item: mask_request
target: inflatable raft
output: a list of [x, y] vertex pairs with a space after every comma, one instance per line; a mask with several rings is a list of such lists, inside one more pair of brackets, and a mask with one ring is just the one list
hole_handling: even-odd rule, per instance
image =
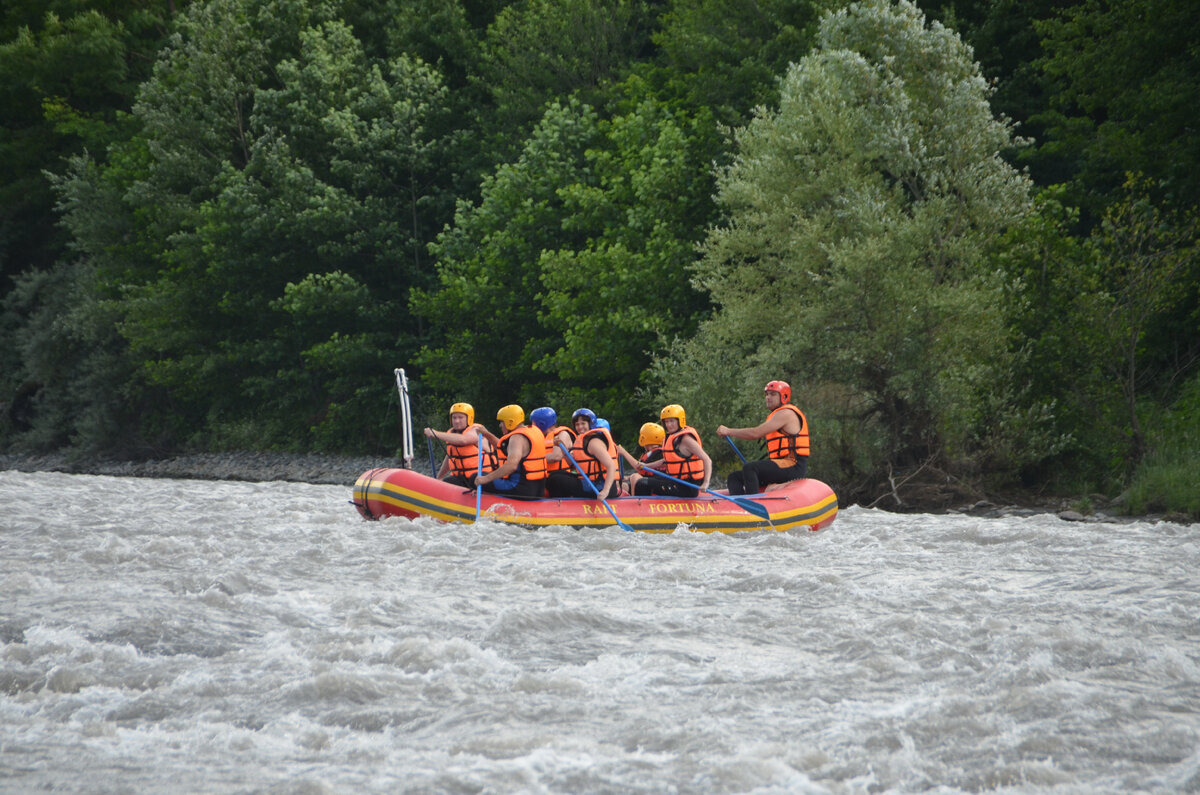
[[[691, 531], [728, 533], [759, 530], [820, 530], [833, 522], [838, 508], [836, 495], [829, 486], [812, 478], [782, 484], [765, 493], [737, 497], [754, 503], [752, 512], [729, 498], [703, 492], [695, 499], [663, 497], [621, 497], [608, 500], [608, 509], [600, 500], [575, 498], [520, 499], [482, 492], [478, 513], [481, 519], [529, 527], [562, 526], [593, 528], [624, 527], [638, 532], [671, 533], [682, 526]], [[396, 515], [411, 518], [426, 516], [449, 522], [473, 522], [476, 518], [476, 491], [440, 481], [410, 469], [382, 468], [367, 471], [357, 479], [353, 493], [353, 504], [366, 520]]]

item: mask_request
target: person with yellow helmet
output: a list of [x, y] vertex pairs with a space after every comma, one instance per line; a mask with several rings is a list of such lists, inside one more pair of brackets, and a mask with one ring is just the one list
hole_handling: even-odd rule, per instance
[[525, 414], [522, 408], [514, 403], [501, 408], [497, 414], [502, 434], [498, 439], [484, 428], [483, 433], [497, 447], [500, 464], [496, 469], [478, 478], [475, 482], [491, 493], [540, 498], [544, 496], [546, 473], [544, 436], [539, 428], [525, 423]]
[[[583, 474], [570, 470], [560, 470], [550, 474], [547, 484], [547, 491], [550, 497], [578, 497], [607, 499], [618, 496], [617, 490], [618, 474], [616, 445], [608, 428], [603, 426], [593, 411], [586, 408], [580, 408], [571, 416], [576, 435], [570, 454]], [[583, 477], [592, 482], [595, 491], [585, 483]]]
[[749, 440], [765, 439], [768, 459], [747, 462], [741, 470], [731, 473], [728, 479], [728, 490], [731, 495], [754, 494], [766, 485], [806, 478], [807, 463], [810, 452], [809, 427], [805, 416], [797, 406], [791, 404], [791, 387], [786, 381], [774, 380], [767, 383], [764, 389], [764, 398], [769, 414], [765, 421], [758, 426], [743, 428], [730, 428], [721, 424], [717, 429], [717, 435]]
[[618, 452], [633, 468], [626, 485], [628, 494], [635, 494], [637, 484], [643, 477], [651, 477], [645, 469], [645, 465], [662, 459], [662, 445], [665, 438], [665, 430], [659, 423], [647, 422], [642, 425], [639, 431], [638, 445], [643, 449], [640, 457], [635, 459], [623, 446], [617, 445]]
[[652, 477], [640, 479], [634, 486], [634, 496], [658, 495], [687, 498], [696, 497], [701, 489], [708, 489], [712, 473], [712, 460], [704, 450], [698, 431], [687, 424], [685, 410], [680, 404], [669, 404], [660, 411], [660, 419], [665, 435], [662, 446], [662, 460], [643, 465], [649, 469], [660, 470], [675, 478], [694, 484], [690, 486], [660, 478]]
[[481, 444], [484, 451], [482, 462], [482, 472], [486, 474], [496, 468], [497, 460], [494, 448], [486, 438], [480, 435], [478, 428], [474, 426], [474, 408], [469, 403], [459, 402], [451, 406], [449, 412], [451, 427], [448, 431], [437, 431], [430, 427], [424, 429], [425, 436], [443, 442], [447, 447], [447, 456], [436, 476], [441, 480], [465, 487], [474, 487], [480, 464], [479, 453]]

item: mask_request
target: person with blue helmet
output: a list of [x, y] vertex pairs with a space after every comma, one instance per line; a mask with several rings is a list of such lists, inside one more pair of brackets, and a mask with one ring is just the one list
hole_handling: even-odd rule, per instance
[[542, 431], [545, 438], [547, 475], [562, 470], [572, 471], [570, 464], [566, 460], [558, 446], [561, 441], [569, 449], [574, 444], [575, 433], [571, 428], [557, 424], [557, 413], [552, 407], [540, 407], [531, 412], [530, 418], [532, 423]]
[[[587, 408], [579, 408], [571, 417], [576, 435], [570, 451], [572, 457], [582, 472], [582, 476], [571, 467], [554, 472], [547, 479], [547, 491], [550, 497], [581, 497], [605, 499], [618, 496], [616, 488], [618, 478], [616, 445], [608, 428], [598, 425], [596, 413]], [[590, 480], [596, 492], [583, 479]]]

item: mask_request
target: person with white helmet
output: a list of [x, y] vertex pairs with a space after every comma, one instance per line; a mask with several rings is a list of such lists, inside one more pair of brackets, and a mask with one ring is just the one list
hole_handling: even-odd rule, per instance
[[528, 497], [543, 497], [546, 476], [544, 435], [536, 426], [525, 424], [525, 412], [519, 405], [512, 404], [502, 407], [496, 415], [503, 434], [498, 439], [485, 430], [483, 434], [496, 443], [500, 464], [496, 469], [476, 479], [476, 484], [482, 484], [484, 490], [494, 493]]
[[465, 487], [475, 487], [475, 478], [480, 472], [479, 446], [483, 446], [482, 470], [485, 474], [495, 469], [497, 462], [495, 451], [488, 440], [480, 435], [478, 428], [474, 426], [474, 407], [464, 401], [451, 405], [449, 412], [451, 427], [448, 431], [438, 431], [430, 427], [424, 429], [425, 436], [443, 442], [447, 447], [447, 455], [437, 475], [439, 479]]
[[791, 404], [791, 387], [786, 381], [774, 380], [767, 383], [764, 389], [766, 407], [770, 413], [764, 422], [757, 426], [745, 428], [730, 428], [721, 424], [717, 429], [717, 435], [749, 440], [765, 439], [767, 447], [767, 459], [747, 462], [742, 469], [731, 473], [728, 479], [728, 487], [730, 495], [755, 494], [765, 485], [806, 478], [807, 463], [810, 452], [809, 427], [805, 416], [797, 406]]

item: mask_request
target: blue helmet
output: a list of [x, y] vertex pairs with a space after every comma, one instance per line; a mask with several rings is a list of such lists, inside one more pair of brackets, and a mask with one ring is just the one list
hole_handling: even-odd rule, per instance
[[590, 429], [596, 427], [597, 417], [593, 411], [587, 408], [581, 408], [576, 410], [572, 416], [572, 425], [581, 416], [587, 418]]
[[594, 423], [594, 427], [599, 428], [603, 428], [611, 430], [611, 426], [608, 420], [603, 418], [597, 418]]
[[544, 434], [557, 423], [557, 413], [553, 408], [547, 407], [541, 407], [531, 411], [530, 418], [532, 424], [539, 428]]

